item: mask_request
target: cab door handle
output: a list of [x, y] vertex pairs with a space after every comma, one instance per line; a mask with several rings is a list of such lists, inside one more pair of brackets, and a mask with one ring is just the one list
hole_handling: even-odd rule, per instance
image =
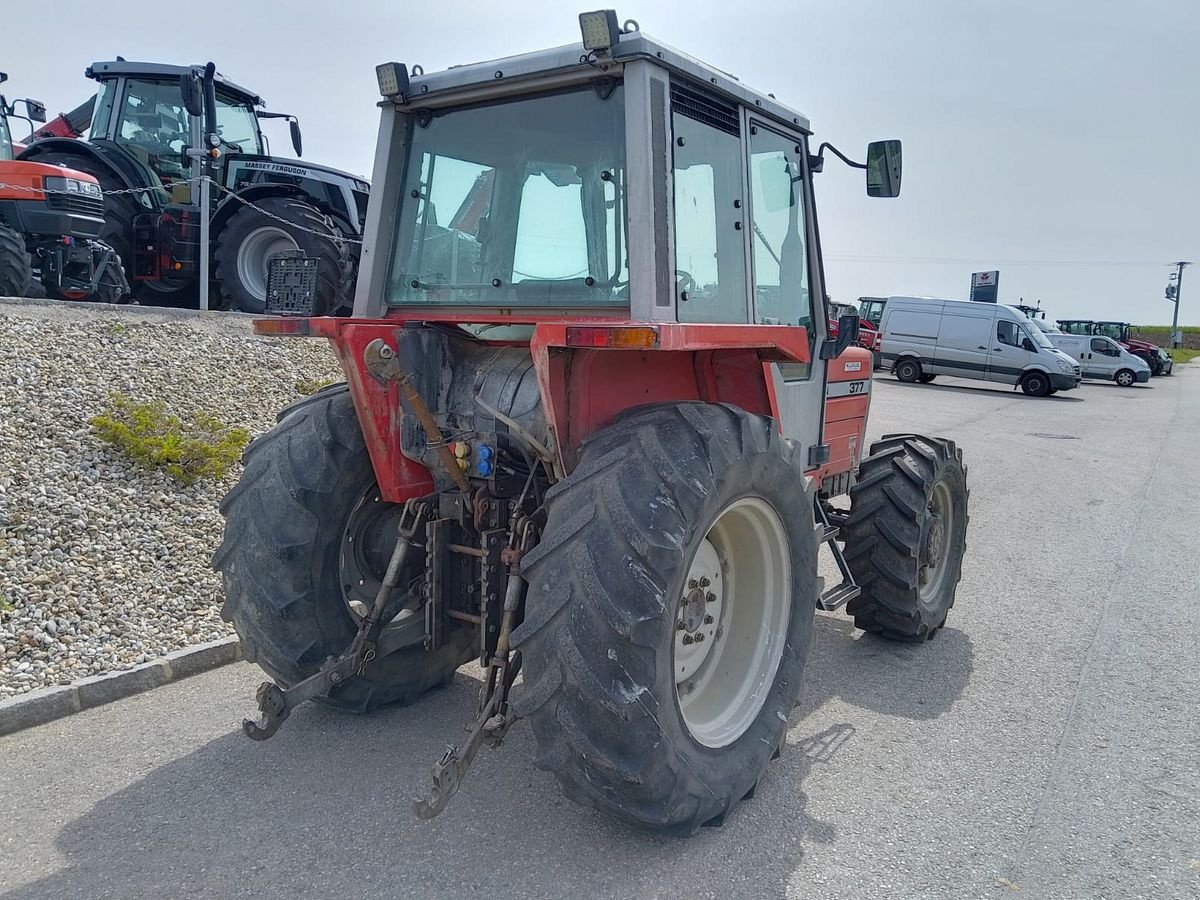
[[985, 350], [987, 349], [986, 346], [982, 345], [980, 345], [976, 348], [981, 350]]

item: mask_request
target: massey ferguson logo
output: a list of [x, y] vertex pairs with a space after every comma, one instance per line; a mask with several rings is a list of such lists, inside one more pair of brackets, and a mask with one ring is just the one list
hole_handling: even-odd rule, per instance
[[309, 176], [308, 169], [278, 163], [256, 162], [247, 162], [242, 165], [242, 168], [256, 170], [261, 170], [299, 176]]

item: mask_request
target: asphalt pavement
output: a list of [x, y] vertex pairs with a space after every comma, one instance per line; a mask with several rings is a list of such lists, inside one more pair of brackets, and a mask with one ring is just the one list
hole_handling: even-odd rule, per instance
[[18, 898], [267, 897], [516, 897], [1123, 898], [1200, 897], [1200, 475], [1200, 366], [1183, 366], [1174, 375], [1128, 390], [1098, 383], [1042, 401], [976, 383], [940, 378], [931, 385], [901, 385], [882, 373], [875, 383], [870, 433], [918, 431], [952, 437], [964, 449], [972, 492], [968, 554], [955, 608], [938, 639], [922, 646], [896, 645], [857, 633], [843, 615], [820, 613], [804, 701], [794, 716], [786, 746], [758, 790], [725, 824], [686, 840], [647, 836], [565, 800], [551, 777], [533, 768], [532, 735], [519, 723], [501, 750], [486, 751], [444, 815], [429, 823], [412, 818], [408, 799], [426, 788], [429, 767], [472, 714], [478, 674], [464, 669], [453, 685], [413, 706], [358, 719], [313, 706], [299, 709], [271, 741], [253, 744], [239, 730], [261, 674], [241, 663], [0, 740], [0, 889]]

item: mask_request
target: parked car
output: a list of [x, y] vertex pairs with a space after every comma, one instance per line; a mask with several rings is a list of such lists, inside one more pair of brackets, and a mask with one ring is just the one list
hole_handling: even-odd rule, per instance
[[1151, 376], [1150, 366], [1141, 358], [1131, 353], [1109, 337], [1056, 333], [1047, 335], [1048, 339], [1060, 350], [1079, 362], [1083, 378], [1115, 381], [1119, 385], [1126, 387], [1148, 382]]
[[1020, 386], [1027, 395], [1044, 396], [1077, 387], [1081, 378], [1080, 364], [1053, 346], [1047, 336], [1021, 311], [1005, 305], [947, 299], [912, 297], [888, 297], [881, 321], [881, 360], [901, 381], [927, 383], [941, 374]]
[[1160, 374], [1165, 376], [1172, 374], [1173, 366], [1173, 360], [1168, 352], [1160, 346], [1157, 350], [1161, 365]]

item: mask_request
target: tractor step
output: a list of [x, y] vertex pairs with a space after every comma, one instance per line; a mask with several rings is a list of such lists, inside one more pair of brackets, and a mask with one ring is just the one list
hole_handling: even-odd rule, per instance
[[856, 584], [844, 582], [822, 593], [819, 599], [819, 608], [825, 611], [836, 611], [861, 594], [861, 587]]
[[822, 530], [821, 540], [828, 545], [843, 579], [841, 583], [823, 592], [818, 599], [818, 608], [825, 611], [836, 611], [861, 594], [861, 587], [855, 582], [838, 540], [841, 528], [847, 521], [848, 514], [827, 505], [818, 498], [815, 503], [815, 513], [817, 521]]

